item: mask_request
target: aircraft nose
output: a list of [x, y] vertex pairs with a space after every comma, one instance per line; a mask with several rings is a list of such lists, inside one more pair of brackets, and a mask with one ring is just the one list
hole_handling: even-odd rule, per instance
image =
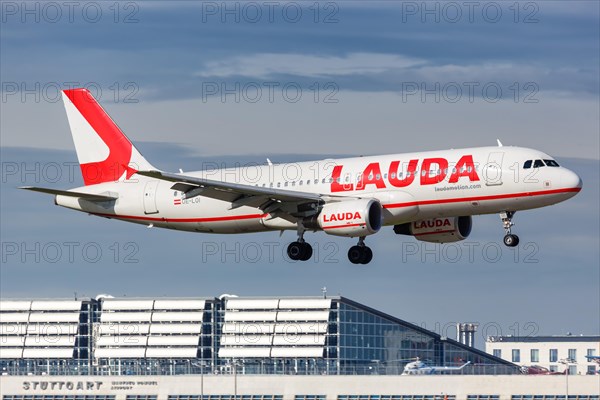
[[565, 170], [562, 179], [562, 183], [565, 188], [581, 190], [582, 186], [582, 179], [574, 172], [570, 170], [566, 169]]

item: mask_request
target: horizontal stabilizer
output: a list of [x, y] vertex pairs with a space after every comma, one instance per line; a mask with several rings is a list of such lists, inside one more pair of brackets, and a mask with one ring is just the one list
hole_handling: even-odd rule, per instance
[[89, 201], [107, 201], [116, 200], [118, 197], [113, 196], [98, 194], [94, 194], [79, 192], [61, 190], [46, 188], [28, 186], [18, 187], [21, 189], [39, 192], [48, 194], [82, 198]]

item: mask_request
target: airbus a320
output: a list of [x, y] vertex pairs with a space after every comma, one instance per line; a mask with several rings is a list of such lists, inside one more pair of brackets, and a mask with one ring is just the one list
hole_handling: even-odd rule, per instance
[[311, 245], [305, 241], [305, 231], [322, 231], [330, 235], [358, 238], [358, 242], [348, 250], [349, 261], [355, 264], [368, 264], [374, 255], [365, 242], [366, 238], [377, 233], [385, 226], [392, 226], [396, 234], [413, 236], [418, 240], [441, 243], [464, 240], [471, 232], [473, 215], [499, 213], [505, 233], [504, 244], [517, 247], [520, 239], [512, 231], [514, 212], [548, 206], [570, 199], [582, 189], [582, 181], [576, 173], [559, 165], [553, 157], [538, 150], [500, 145], [496, 146], [323, 160], [309, 162], [257, 165], [235, 168], [174, 173], [158, 170], [147, 161], [86, 89], [63, 90], [62, 95], [85, 186], [64, 190], [26, 186], [22, 188], [54, 195], [57, 205], [98, 216], [162, 228], [194, 232], [233, 234], [293, 230], [297, 232], [297, 240], [288, 245], [287, 254], [293, 260], [309, 260], [313, 252]]

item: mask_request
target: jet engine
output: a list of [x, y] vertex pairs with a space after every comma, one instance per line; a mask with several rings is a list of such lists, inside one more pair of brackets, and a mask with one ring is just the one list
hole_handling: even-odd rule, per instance
[[308, 218], [303, 221], [303, 225], [308, 229], [322, 230], [326, 233], [331, 235], [351, 237], [357, 237], [371, 235], [378, 232], [382, 225], [382, 208], [380, 203], [374, 199], [357, 199], [359, 200], [344, 201], [325, 204], [320, 213], [314, 217]]
[[430, 219], [411, 222], [394, 226], [394, 231], [396, 234], [411, 235], [417, 239], [422, 241], [438, 243], [443, 243], [460, 241], [466, 239], [470, 234], [472, 227], [472, 220], [471, 216], [463, 216], [459, 217], [450, 217]]

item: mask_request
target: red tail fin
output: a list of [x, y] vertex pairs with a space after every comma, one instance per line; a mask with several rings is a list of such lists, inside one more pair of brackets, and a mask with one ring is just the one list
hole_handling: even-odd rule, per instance
[[137, 169], [154, 169], [141, 155], [110, 117], [98, 103], [87, 89], [72, 89], [63, 91], [63, 98], [85, 185], [92, 185], [107, 182], [113, 182], [129, 179]]

